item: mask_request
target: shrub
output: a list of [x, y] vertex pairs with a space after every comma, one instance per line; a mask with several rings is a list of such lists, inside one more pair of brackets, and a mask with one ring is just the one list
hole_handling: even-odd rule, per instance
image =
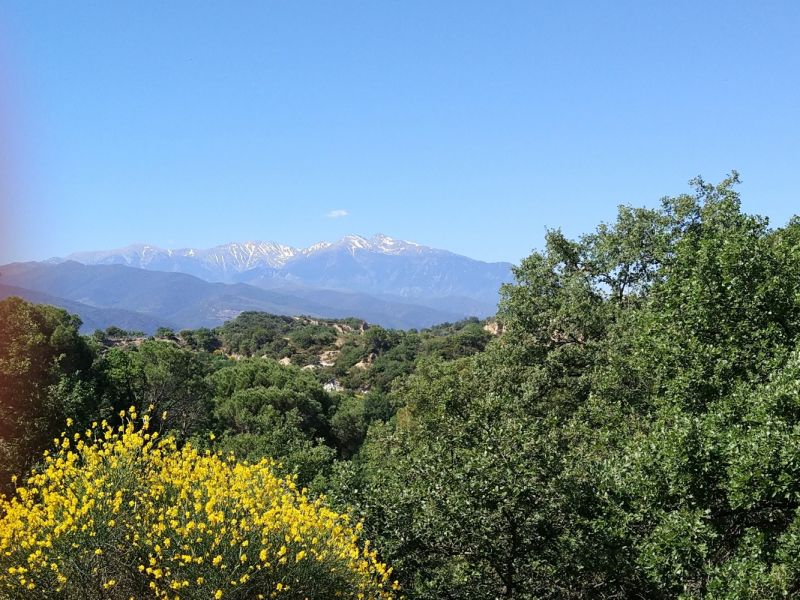
[[11, 500], [0, 499], [0, 596], [9, 599], [55, 597], [85, 600], [143, 598], [184, 599], [239, 598], [393, 598], [397, 585], [388, 580], [392, 570], [378, 561], [368, 542], [359, 543], [360, 524], [350, 526], [348, 514], [337, 514], [296, 486], [293, 477], [279, 478], [270, 460], [248, 465], [209, 451], [202, 452], [188, 444], [179, 449], [173, 439], [160, 440], [157, 433], [148, 433], [148, 416], [140, 430], [135, 428], [135, 413], [115, 431], [104, 422], [85, 432], [59, 438], [55, 454], [46, 454], [42, 469], [35, 470]]

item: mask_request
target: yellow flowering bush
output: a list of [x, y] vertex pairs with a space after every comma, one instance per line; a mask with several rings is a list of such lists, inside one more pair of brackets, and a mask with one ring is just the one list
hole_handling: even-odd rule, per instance
[[394, 598], [398, 585], [390, 579], [391, 569], [378, 561], [368, 542], [359, 542], [360, 523], [351, 527], [348, 516], [327, 509], [320, 498], [313, 500], [289, 478], [277, 477], [272, 461], [249, 464], [186, 445], [179, 449], [171, 438], [162, 440], [148, 430], [148, 416], [139, 430], [134, 427], [135, 414], [128, 415], [126, 424], [114, 430], [104, 422], [84, 432], [56, 439], [56, 453], [46, 453], [44, 467], [32, 473], [11, 500], [0, 499], [0, 598], [130, 599], [162, 599], [351, 598], [366, 599]]

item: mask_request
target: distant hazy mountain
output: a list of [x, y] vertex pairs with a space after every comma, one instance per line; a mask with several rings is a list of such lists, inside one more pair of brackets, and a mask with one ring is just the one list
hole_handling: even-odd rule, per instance
[[106, 330], [111, 324], [126, 330], [143, 331], [149, 334], [154, 333], [159, 326], [175, 328], [173, 323], [166, 319], [151, 315], [123, 309], [94, 307], [78, 302], [36, 291], [9, 285], [0, 284], [0, 300], [13, 296], [18, 296], [30, 302], [38, 304], [47, 304], [63, 308], [73, 314], [79, 314], [83, 323], [80, 331], [88, 334], [97, 329]]
[[71, 260], [87, 265], [121, 265], [154, 271], [187, 273], [210, 282], [246, 283], [266, 289], [332, 289], [388, 296], [397, 296], [414, 300], [438, 300], [446, 311], [452, 297], [474, 300], [473, 311], [478, 317], [493, 313], [497, 303], [500, 284], [511, 281], [510, 263], [486, 263], [455, 254], [378, 234], [368, 239], [353, 235], [346, 236], [335, 243], [322, 242], [305, 249], [298, 249], [271, 242], [254, 241], [228, 244], [208, 249], [182, 249], [170, 250], [143, 244], [136, 244], [115, 250], [74, 253], [65, 259], [51, 259], [53, 263]]
[[358, 293], [319, 289], [296, 288], [292, 291], [267, 290], [245, 284], [211, 283], [183, 273], [158, 272], [116, 264], [106, 265], [86, 265], [73, 261], [54, 263], [14, 263], [0, 267], [5, 295], [20, 295], [32, 301], [51, 303], [79, 314], [88, 325], [85, 329], [104, 328], [111, 324], [130, 329], [140, 329], [150, 333], [160, 325], [182, 328], [213, 327], [233, 318], [246, 309], [285, 315], [304, 315], [335, 318], [356, 317], [391, 328], [421, 328], [447, 321], [459, 320], [465, 316], [461, 310], [453, 312], [405, 302], [395, 302]]

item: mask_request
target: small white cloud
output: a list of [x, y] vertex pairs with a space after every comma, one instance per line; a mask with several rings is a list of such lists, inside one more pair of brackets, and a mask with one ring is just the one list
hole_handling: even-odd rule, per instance
[[325, 215], [326, 217], [333, 218], [337, 218], [345, 216], [348, 214], [346, 210], [338, 209], [330, 212]]

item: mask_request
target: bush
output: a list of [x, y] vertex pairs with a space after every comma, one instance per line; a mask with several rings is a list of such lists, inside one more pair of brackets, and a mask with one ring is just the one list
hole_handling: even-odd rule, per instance
[[57, 452], [46, 456], [43, 470], [35, 471], [11, 501], [0, 500], [0, 596], [11, 599], [53, 597], [87, 600], [118, 598], [208, 599], [213, 598], [392, 598], [395, 587], [389, 580], [391, 570], [378, 561], [368, 542], [357, 541], [361, 525], [350, 526], [348, 515], [335, 513], [297, 488], [292, 477], [277, 478], [271, 460], [248, 465], [209, 451], [201, 453], [189, 444], [178, 450], [173, 439], [159, 440], [147, 430], [148, 416], [138, 432], [133, 425], [135, 414], [115, 431], [106, 424], [56, 440]]

